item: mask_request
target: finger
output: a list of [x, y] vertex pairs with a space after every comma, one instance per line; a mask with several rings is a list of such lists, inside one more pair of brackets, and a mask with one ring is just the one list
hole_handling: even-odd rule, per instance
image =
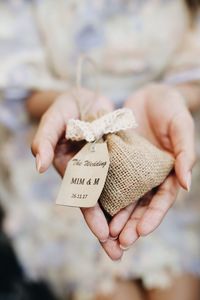
[[121, 259], [123, 255], [123, 251], [119, 246], [119, 244], [117, 240], [114, 240], [108, 239], [106, 242], [102, 243], [101, 244], [104, 250], [111, 259], [115, 261]]
[[170, 175], [160, 187], [155, 195], [152, 199], [146, 211], [137, 225], [137, 231], [139, 235], [143, 236], [147, 235], [156, 229], [159, 225], [167, 212], [171, 206], [172, 206], [176, 199], [178, 191], [179, 191], [179, 186], [175, 175]]
[[124, 227], [119, 237], [120, 248], [123, 250], [127, 250], [139, 237], [139, 235], [137, 231], [137, 227], [138, 223], [142, 217], [145, 212], [147, 208], [146, 206], [140, 206], [138, 205], [133, 212], [130, 218]]
[[81, 208], [84, 218], [88, 226], [93, 233], [97, 238], [99, 241], [103, 243], [107, 241], [109, 236], [109, 229], [108, 224], [103, 212], [98, 203], [97, 203], [95, 207], [87, 208]]
[[55, 107], [51, 109], [45, 113], [41, 120], [40, 124], [32, 144], [32, 151], [33, 153], [36, 157], [36, 163], [38, 171], [41, 173], [47, 170], [47, 169], [52, 162], [54, 157], [54, 151], [57, 143], [59, 139], [63, 133], [65, 129], [65, 121], [62, 116], [56, 108], [56, 106], [53, 106]]
[[195, 160], [195, 156], [194, 133], [194, 123], [192, 117], [186, 109], [185, 111], [176, 115], [173, 119], [170, 125], [169, 134], [173, 147], [176, 159], [175, 164], [175, 170], [178, 180], [180, 184], [184, 189], [189, 190], [191, 183], [191, 173]]
[[136, 205], [136, 203], [133, 203], [123, 209], [118, 213], [114, 216], [109, 225], [110, 235], [111, 238], [116, 239], [122, 230], [128, 220], [130, 216], [133, 211], [133, 210]]

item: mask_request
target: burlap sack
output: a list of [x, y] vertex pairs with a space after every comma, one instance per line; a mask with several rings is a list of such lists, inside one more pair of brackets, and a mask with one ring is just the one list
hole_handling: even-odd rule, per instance
[[110, 160], [110, 165], [105, 185], [99, 200], [104, 209], [112, 216], [114, 215], [123, 208], [136, 201], [153, 188], [159, 186], [165, 179], [173, 168], [174, 160], [171, 155], [159, 149], [133, 131], [128, 131], [115, 134], [110, 134], [106, 136]]

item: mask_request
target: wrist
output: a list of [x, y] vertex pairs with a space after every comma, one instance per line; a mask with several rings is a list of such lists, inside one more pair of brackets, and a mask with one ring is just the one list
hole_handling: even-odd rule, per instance
[[189, 105], [188, 97], [186, 97], [186, 94], [181, 91], [177, 86], [172, 86], [167, 84], [159, 83], [155, 83], [148, 85], [145, 90], [146, 90], [146, 99], [147, 105], [148, 107], [154, 104], [155, 103], [157, 103], [158, 106], [163, 99], [164, 103], [166, 101], [171, 101], [175, 106], [175, 102], [182, 106], [182, 105], [186, 107], [188, 109], [190, 108]]

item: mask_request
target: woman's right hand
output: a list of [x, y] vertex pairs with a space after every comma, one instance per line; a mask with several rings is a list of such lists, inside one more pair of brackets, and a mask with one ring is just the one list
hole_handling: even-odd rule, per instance
[[[75, 90], [62, 95], [54, 102], [42, 117], [34, 139], [32, 145], [32, 151], [36, 159], [36, 164], [38, 172], [41, 173], [45, 172], [52, 163], [63, 178], [67, 164], [72, 157], [80, 150], [75, 148], [63, 137], [66, 129], [66, 123], [69, 118], [79, 118], [79, 113], [74, 96], [78, 97], [88, 105], [88, 103], [92, 103], [90, 113], [94, 113], [100, 110], [110, 111], [114, 110], [112, 104], [106, 97], [99, 95], [98, 96], [94, 93], [85, 89], [81, 89], [79, 92]], [[90, 229], [100, 242], [105, 251], [113, 260], [117, 260], [122, 256], [123, 252], [120, 248], [117, 240], [110, 239], [109, 234], [109, 226], [103, 212], [98, 203], [97, 203], [95, 207], [87, 208], [81, 208], [85, 220]]]

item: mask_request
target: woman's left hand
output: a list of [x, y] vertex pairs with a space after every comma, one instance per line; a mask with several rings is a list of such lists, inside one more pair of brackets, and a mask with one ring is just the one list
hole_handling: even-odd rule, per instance
[[158, 227], [165, 215], [176, 199], [178, 191], [180, 186], [189, 192], [191, 184], [191, 174], [195, 159], [194, 132], [194, 123], [191, 115], [187, 108], [184, 100], [180, 93], [174, 88], [165, 85], [157, 84], [152, 84], [134, 94], [126, 101], [125, 106], [133, 110], [137, 121], [139, 125], [137, 131], [155, 145], [164, 150], [170, 151], [175, 156], [175, 169], [174, 174], [171, 174], [159, 188], [157, 192], [154, 196], [149, 195], [148, 199], [141, 200], [136, 206], [132, 204], [117, 214], [112, 220], [110, 224], [110, 235], [118, 238], [122, 249], [127, 249], [141, 236], [146, 236]]

